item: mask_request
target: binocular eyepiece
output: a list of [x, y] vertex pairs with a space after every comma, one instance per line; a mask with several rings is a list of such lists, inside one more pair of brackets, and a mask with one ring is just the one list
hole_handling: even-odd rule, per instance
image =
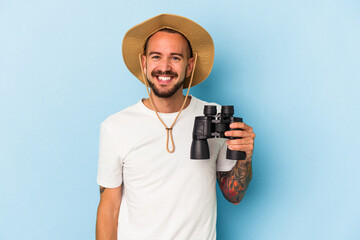
[[[214, 105], [205, 105], [204, 108], [203, 112], [205, 116], [215, 116], [217, 113], [217, 107]], [[234, 107], [230, 105], [231, 106], [222, 106], [221, 111], [221, 115], [230, 117], [233, 116], [234, 112]]]
[[[193, 141], [192, 141], [190, 157], [192, 159], [209, 159], [210, 157], [209, 148], [207, 140], [209, 138], [226, 138], [224, 134], [227, 131], [237, 129], [230, 129], [230, 124], [234, 122], [243, 122], [242, 118], [233, 117], [234, 113], [234, 106], [222, 106], [220, 113], [217, 113], [217, 107], [214, 105], [204, 105], [204, 116], [199, 116], [195, 117], [193, 132]], [[245, 152], [227, 149], [226, 158], [233, 160], [245, 160], [246, 156]], [[226, 137], [229, 139], [236, 139], [238, 138], [232, 137]]]

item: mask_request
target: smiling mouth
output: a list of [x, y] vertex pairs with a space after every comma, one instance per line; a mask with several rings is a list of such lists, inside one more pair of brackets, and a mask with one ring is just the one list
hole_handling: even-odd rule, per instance
[[174, 77], [175, 76], [155, 76], [155, 77], [160, 84], [167, 84], [171, 82]]
[[178, 77], [177, 73], [171, 70], [167, 71], [165, 71], [154, 70], [151, 74], [154, 79], [155, 80], [161, 85], [166, 85], [171, 83], [172, 81]]

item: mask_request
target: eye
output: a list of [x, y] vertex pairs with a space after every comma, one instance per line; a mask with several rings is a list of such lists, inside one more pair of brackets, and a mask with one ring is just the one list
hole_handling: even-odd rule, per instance
[[158, 55], [154, 55], [150, 57], [153, 59], [159, 59], [161, 57]]
[[177, 61], [181, 60], [179, 57], [175, 56], [173, 56], [172, 59], [176, 61]]

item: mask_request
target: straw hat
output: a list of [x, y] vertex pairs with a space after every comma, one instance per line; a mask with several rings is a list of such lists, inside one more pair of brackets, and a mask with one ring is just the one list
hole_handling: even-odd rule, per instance
[[[143, 53], [146, 40], [149, 36], [162, 29], [167, 28], [175, 30], [183, 34], [190, 42], [193, 53], [197, 53], [197, 62], [191, 86], [194, 86], [200, 83], [206, 79], [210, 73], [213, 65], [214, 53], [214, 46], [212, 38], [208, 32], [198, 24], [184, 17], [170, 14], [161, 14], [145, 21], [131, 28], [125, 35], [123, 40], [122, 49], [123, 59], [129, 71], [143, 83], [143, 79], [141, 67], [139, 60], [139, 54]], [[184, 88], [189, 88], [190, 77], [185, 79]]]

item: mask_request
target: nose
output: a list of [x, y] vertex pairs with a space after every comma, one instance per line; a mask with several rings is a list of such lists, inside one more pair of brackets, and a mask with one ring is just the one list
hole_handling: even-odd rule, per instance
[[171, 70], [171, 68], [170, 61], [166, 58], [162, 58], [158, 68], [163, 72]]

